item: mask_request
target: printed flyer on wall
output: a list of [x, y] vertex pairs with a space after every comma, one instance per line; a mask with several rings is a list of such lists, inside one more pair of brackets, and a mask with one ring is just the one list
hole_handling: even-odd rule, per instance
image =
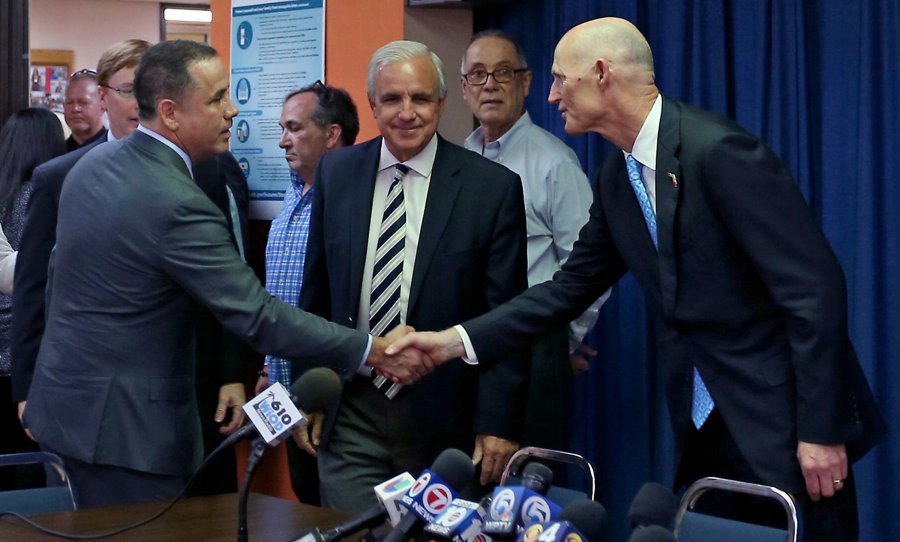
[[278, 123], [284, 98], [291, 91], [324, 79], [325, 0], [286, 0], [282, 1], [233, 0], [231, 28], [231, 86], [232, 98], [240, 111], [232, 126], [231, 150], [247, 177], [250, 195], [250, 212], [253, 219], [271, 219], [278, 213], [291, 176], [283, 152], [278, 145], [281, 133]]

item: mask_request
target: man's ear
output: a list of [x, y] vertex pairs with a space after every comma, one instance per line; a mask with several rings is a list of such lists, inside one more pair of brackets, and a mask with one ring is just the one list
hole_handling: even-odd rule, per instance
[[177, 104], [171, 99], [162, 99], [157, 106], [157, 115], [160, 120], [167, 129], [173, 132], [177, 131], [179, 126], [178, 116], [177, 112], [178, 108]]
[[332, 124], [327, 127], [328, 133], [326, 143], [326, 148], [329, 150], [336, 148], [340, 145], [342, 133], [342, 129], [340, 125], [336, 124]]

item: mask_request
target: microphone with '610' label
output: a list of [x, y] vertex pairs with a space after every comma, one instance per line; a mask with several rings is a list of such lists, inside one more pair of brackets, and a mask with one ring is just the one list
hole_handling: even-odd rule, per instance
[[339, 398], [341, 387], [340, 379], [334, 371], [323, 366], [307, 371], [292, 385], [290, 394], [282, 384], [276, 382], [245, 404], [243, 408], [250, 422], [230, 435], [218, 448], [224, 448], [244, 439], [259, 435], [269, 444], [273, 446], [289, 436], [298, 428], [307, 424], [308, 420], [300, 408], [310, 412], [324, 411]]

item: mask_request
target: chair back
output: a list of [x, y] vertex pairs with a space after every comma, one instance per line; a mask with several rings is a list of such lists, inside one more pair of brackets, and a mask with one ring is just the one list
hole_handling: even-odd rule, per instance
[[[46, 452], [28, 452], [14, 454], [0, 455], [0, 467], [33, 464], [39, 464], [43, 465], [48, 474], [47, 487], [11, 490], [0, 493], [0, 512], [14, 512], [24, 515], [78, 510], [77, 499], [71, 483], [71, 479], [63, 461], [59, 456]], [[60, 479], [55, 482], [48, 476], [52, 474]]]
[[[718, 542], [727, 540], [729, 542], [796, 542], [798, 538], [798, 524], [796, 507], [793, 498], [787, 493], [774, 487], [712, 477], [698, 480], [688, 488], [681, 501], [676, 517], [674, 534], [679, 542]], [[786, 530], [700, 513], [692, 509], [703, 494], [711, 490], [732, 492], [774, 499], [784, 507], [786, 518]]]
[[593, 467], [583, 456], [568, 452], [536, 447], [526, 447], [519, 450], [512, 455], [505, 468], [501, 478], [500, 485], [515, 485], [519, 480], [525, 465], [531, 460], [544, 460], [555, 463], [571, 464], [580, 468], [585, 476], [585, 486], [584, 491], [552, 485], [545, 497], [563, 508], [570, 500], [587, 498], [594, 500], [596, 492], [596, 478]]

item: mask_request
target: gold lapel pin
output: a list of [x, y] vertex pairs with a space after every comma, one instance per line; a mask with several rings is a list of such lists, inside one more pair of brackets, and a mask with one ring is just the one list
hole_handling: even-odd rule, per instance
[[675, 174], [671, 172], [668, 172], [668, 176], [670, 177], [673, 187], [677, 189], [678, 187], [678, 180]]

